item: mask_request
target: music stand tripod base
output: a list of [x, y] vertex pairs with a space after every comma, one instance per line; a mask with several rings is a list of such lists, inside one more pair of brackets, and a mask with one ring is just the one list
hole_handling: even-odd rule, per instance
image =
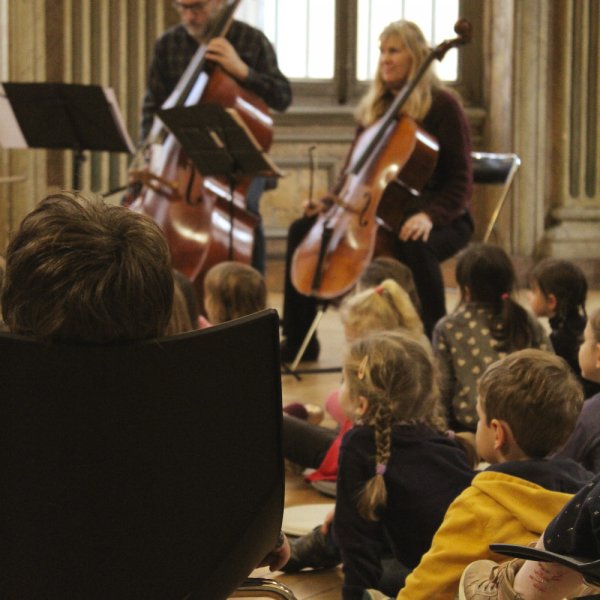
[[292, 372], [295, 372], [305, 353], [307, 347], [323, 317], [327, 306], [321, 306], [317, 311], [317, 313], [294, 359], [290, 368]]

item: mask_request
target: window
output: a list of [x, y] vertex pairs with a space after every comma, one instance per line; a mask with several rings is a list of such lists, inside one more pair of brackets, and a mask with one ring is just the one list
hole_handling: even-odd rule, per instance
[[[395, 19], [405, 18], [417, 22], [434, 47], [444, 39], [456, 37], [453, 28], [459, 14], [464, 14], [465, 5], [473, 5], [473, 0], [293, 0], [244, 0], [238, 9], [237, 17], [262, 29], [276, 47], [281, 70], [293, 81], [295, 97], [302, 96], [310, 103], [310, 99], [321, 101], [326, 94], [339, 103], [351, 102], [364, 92], [366, 82], [372, 79], [378, 60], [378, 36], [386, 24]], [[463, 70], [457, 50], [452, 50], [437, 67], [438, 73], [443, 80], [460, 85]]]

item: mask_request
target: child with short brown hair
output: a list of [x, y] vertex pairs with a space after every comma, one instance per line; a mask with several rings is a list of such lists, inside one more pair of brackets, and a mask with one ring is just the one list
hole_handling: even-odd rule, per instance
[[209, 269], [204, 280], [204, 301], [208, 322], [204, 321], [201, 326], [214, 325], [242, 317], [263, 310], [266, 306], [266, 286], [262, 275], [254, 268], [243, 263], [229, 261], [225, 261], [215, 265]]
[[462, 572], [467, 565], [476, 560], [487, 558], [502, 559], [488, 550], [490, 542], [526, 544], [537, 539], [552, 518], [564, 505], [591, 478], [591, 473], [570, 459], [546, 460], [571, 434], [583, 402], [581, 386], [565, 361], [553, 354], [538, 350], [526, 349], [511, 354], [489, 366], [480, 380], [477, 407], [479, 419], [476, 436], [476, 443], [480, 456], [491, 465], [474, 478], [471, 485], [451, 504], [429, 550], [410, 576], [397, 600], [454, 599]]

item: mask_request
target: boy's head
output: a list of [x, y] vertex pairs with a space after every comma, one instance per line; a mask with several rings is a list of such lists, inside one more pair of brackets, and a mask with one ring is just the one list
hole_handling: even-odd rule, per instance
[[257, 270], [246, 264], [229, 261], [225, 261], [214, 266], [207, 272], [204, 282], [204, 302], [208, 319], [214, 324], [218, 324], [248, 315], [263, 310], [266, 306], [266, 286], [263, 277]]
[[477, 450], [483, 459], [491, 463], [518, 458], [544, 458], [565, 443], [573, 430], [583, 403], [583, 393], [579, 383], [569, 366], [562, 358], [550, 353], [533, 349], [527, 349], [513, 353], [489, 366], [480, 379], [478, 389], [479, 395], [477, 408], [480, 419], [478, 424], [476, 438]]
[[121, 207], [105, 205], [101, 200], [76, 193], [64, 192], [46, 197], [22, 222], [7, 250], [5, 281], [1, 302], [4, 319], [12, 332], [49, 340], [99, 343], [145, 339], [162, 335], [169, 320], [173, 299], [173, 280], [167, 243], [158, 226], [151, 219]]

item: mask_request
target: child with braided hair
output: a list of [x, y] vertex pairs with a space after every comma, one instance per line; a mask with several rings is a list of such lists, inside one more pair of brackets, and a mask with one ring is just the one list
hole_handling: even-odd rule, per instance
[[445, 435], [447, 429], [440, 405], [436, 371], [429, 348], [414, 337], [401, 332], [382, 332], [357, 340], [348, 350], [344, 364], [344, 382], [340, 391], [340, 403], [355, 425], [345, 436], [340, 449], [337, 494], [332, 534], [341, 552], [345, 576], [343, 590], [343, 600], [360, 600], [365, 589], [378, 587], [382, 573], [381, 557], [385, 542], [389, 541], [397, 561], [412, 570], [427, 550], [449, 504], [470, 484], [473, 474], [464, 451], [456, 441]]

